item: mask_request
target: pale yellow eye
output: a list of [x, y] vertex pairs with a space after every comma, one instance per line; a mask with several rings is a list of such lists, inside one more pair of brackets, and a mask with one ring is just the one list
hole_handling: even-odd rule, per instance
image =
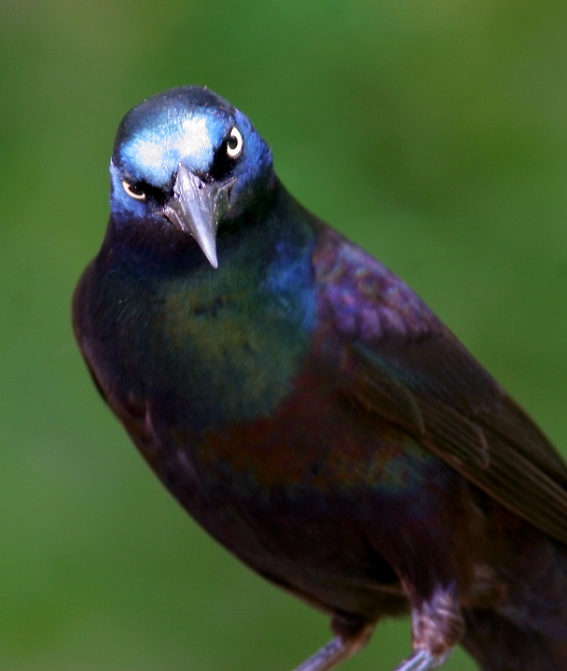
[[228, 157], [234, 159], [239, 157], [242, 151], [243, 147], [243, 139], [241, 134], [239, 130], [235, 127], [233, 127], [227, 142], [227, 153]]
[[122, 185], [125, 191], [128, 195], [134, 199], [142, 201], [146, 199], [146, 194], [140, 186], [136, 184], [131, 184], [125, 180], [123, 180]]

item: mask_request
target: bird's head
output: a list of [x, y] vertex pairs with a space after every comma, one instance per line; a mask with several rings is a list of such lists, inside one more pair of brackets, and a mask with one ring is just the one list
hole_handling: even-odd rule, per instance
[[269, 193], [274, 181], [271, 153], [267, 145], [244, 115], [211, 91], [197, 87], [179, 87], [159, 94], [142, 102], [127, 113], [118, 128], [111, 163], [111, 205], [114, 218], [119, 222], [123, 219], [160, 220], [193, 237], [213, 267], [217, 267], [216, 235], [219, 224], [241, 216]]

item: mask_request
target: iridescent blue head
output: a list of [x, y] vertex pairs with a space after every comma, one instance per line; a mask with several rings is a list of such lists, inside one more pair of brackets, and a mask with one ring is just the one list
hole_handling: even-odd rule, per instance
[[265, 197], [274, 183], [271, 154], [269, 148], [244, 115], [211, 91], [197, 87], [178, 87], [146, 100], [126, 114], [118, 129], [111, 164], [111, 205], [114, 219], [119, 222], [124, 219], [165, 220], [174, 227], [194, 237], [213, 267], [217, 267], [216, 234], [218, 226], [243, 215], [261, 198]]

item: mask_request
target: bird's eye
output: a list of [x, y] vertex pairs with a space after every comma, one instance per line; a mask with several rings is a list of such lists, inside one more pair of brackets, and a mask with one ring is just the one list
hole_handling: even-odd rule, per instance
[[243, 145], [243, 139], [241, 134], [239, 130], [235, 127], [233, 127], [228, 138], [226, 148], [227, 154], [229, 158], [235, 159], [239, 157], [242, 151]]
[[126, 193], [131, 197], [136, 200], [140, 200], [141, 201], [146, 200], [146, 194], [142, 188], [137, 184], [132, 184], [126, 181], [127, 180], [122, 180], [122, 185]]

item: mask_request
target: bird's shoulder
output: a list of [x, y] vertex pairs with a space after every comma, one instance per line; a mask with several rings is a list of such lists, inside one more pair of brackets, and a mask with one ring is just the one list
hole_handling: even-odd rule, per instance
[[318, 223], [318, 240], [313, 258], [316, 280], [320, 289], [321, 307], [326, 317], [331, 318], [341, 332], [360, 341], [378, 341], [395, 335], [413, 339], [444, 331], [442, 323], [420, 298], [399, 278], [375, 258], [331, 228]]

